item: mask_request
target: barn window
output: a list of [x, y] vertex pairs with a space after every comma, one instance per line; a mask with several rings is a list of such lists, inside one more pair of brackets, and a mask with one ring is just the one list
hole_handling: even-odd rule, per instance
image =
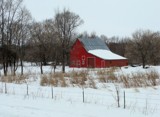
[[82, 59], [83, 60], [85, 60], [85, 56], [83, 54]]
[[85, 60], [82, 60], [82, 65], [86, 64], [85, 63]]
[[110, 61], [110, 65], [112, 62], [113, 61]]
[[81, 64], [80, 60], [77, 60], [76, 65], [78, 67], [82, 66], [81, 65]]

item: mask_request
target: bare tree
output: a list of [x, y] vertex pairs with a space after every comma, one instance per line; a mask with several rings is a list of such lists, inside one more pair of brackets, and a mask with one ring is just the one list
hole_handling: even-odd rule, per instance
[[34, 23], [33, 25], [32, 23], [31, 33], [31, 37], [33, 45], [34, 47], [35, 45], [34, 49], [35, 55], [34, 57], [38, 56], [37, 57], [39, 58], [38, 62], [40, 62], [41, 75], [42, 73], [43, 75], [43, 68], [42, 70], [43, 62], [44, 60], [45, 62], [45, 53], [44, 52], [46, 48], [46, 46], [44, 46], [45, 39], [44, 41], [43, 36], [43, 30], [44, 30], [41, 23]]
[[0, 23], [1, 37], [0, 41], [1, 39], [2, 53], [2, 59], [3, 65], [4, 75], [7, 75], [9, 63], [11, 64], [12, 60], [11, 62], [12, 57], [14, 62], [16, 58], [15, 57], [16, 55], [14, 51], [13, 52], [11, 46], [12, 48], [13, 38], [13, 26], [17, 23], [19, 22], [19, 13], [21, 9], [22, 3], [24, 1], [20, 0], [1, 0], [0, 3], [0, 17], [1, 15]]
[[[36, 57], [36, 62], [40, 62], [41, 75], [42, 73], [43, 75], [43, 68], [42, 70], [43, 65], [47, 65], [48, 60], [49, 61], [52, 61], [52, 57], [53, 53], [55, 53], [56, 52], [54, 47], [57, 43], [56, 42], [56, 34], [54, 30], [53, 21], [51, 20], [45, 20], [47, 21], [32, 24], [32, 25], [31, 31], [32, 47], [34, 46], [34, 50], [31, 50], [32, 52], [33, 57]], [[56, 54], [55, 55], [56, 57]]]
[[32, 19], [31, 15], [28, 10], [24, 7], [21, 10], [20, 14], [19, 12], [19, 20], [18, 24], [15, 25], [14, 30], [14, 36], [15, 38], [14, 43], [16, 46], [17, 53], [20, 61], [21, 69], [21, 75], [23, 75], [23, 61], [25, 53], [25, 45], [27, 41], [29, 38], [29, 23], [31, 23]]
[[151, 45], [150, 43], [149, 54], [148, 63], [154, 65], [158, 65], [160, 62], [160, 50], [159, 52], [160, 48], [160, 33], [158, 32], [153, 32], [151, 38], [150, 36], [150, 41]]
[[67, 53], [69, 53], [69, 51], [70, 43], [76, 28], [82, 24], [83, 22], [79, 16], [74, 13], [69, 11], [69, 10], [64, 9], [62, 12], [57, 12], [54, 19], [55, 23], [54, 22], [56, 30], [56, 31], [58, 35], [60, 45], [61, 45], [62, 50], [61, 55], [62, 53], [62, 72], [65, 72], [65, 68], [66, 58]]
[[153, 58], [151, 57], [154, 57], [154, 61], [157, 61], [158, 57], [159, 59], [159, 55], [160, 55], [158, 50], [159, 46], [159, 38], [158, 33], [153, 32], [149, 30], [144, 30], [146, 31], [140, 30], [139, 30], [134, 33], [133, 34], [133, 39], [131, 39], [127, 46], [127, 56], [130, 60], [131, 61], [134, 63], [136, 62], [137, 63], [142, 63], [143, 68], [145, 68], [145, 65], [150, 62]]

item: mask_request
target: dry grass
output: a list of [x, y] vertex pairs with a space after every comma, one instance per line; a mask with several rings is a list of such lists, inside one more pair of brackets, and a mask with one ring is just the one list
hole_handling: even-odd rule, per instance
[[133, 73], [129, 75], [128, 74], [126, 75], [122, 74], [124, 75], [118, 75], [120, 76], [115, 75], [115, 70], [116, 72], [117, 68], [111, 68], [109, 69], [102, 69], [97, 71], [97, 77], [99, 81], [99, 82], [104, 83], [117, 83], [115, 82], [120, 83], [122, 83], [125, 88], [129, 88], [134, 87], [134, 88], [138, 87], [142, 87], [155, 86], [160, 84], [159, 81], [160, 81], [159, 78], [160, 77], [157, 71], [153, 70], [148, 72], [141, 72]]
[[100, 76], [106, 75], [108, 71], [107, 69], [101, 69], [97, 71], [97, 75]]
[[[155, 86], [159, 84], [159, 76], [158, 72], [154, 71], [146, 72], [141, 72], [133, 73], [129, 75], [121, 75], [117, 76], [115, 73], [116, 70], [117, 72], [117, 68], [116, 67], [105, 69], [100, 69], [96, 72], [93, 72], [97, 74], [96, 76], [100, 83], [122, 83], [125, 88], [129, 88], [134, 87], [134, 88], [141, 87]], [[74, 71], [67, 73], [64, 74], [60, 73], [50, 74], [46, 79], [46, 75], [42, 77], [41, 85], [48, 85], [65, 87], [70, 85], [74, 86], [83, 87], [97, 88], [96, 85], [96, 79], [90, 77], [92, 77], [92, 76], [89, 70], [83, 70], [79, 71]], [[66, 81], [67, 80], [69, 81]]]
[[97, 88], [96, 84], [93, 78], [90, 78], [88, 79], [89, 81], [88, 80], [89, 84], [88, 84], [90, 88], [98, 89]]
[[40, 85], [43, 86], [47, 86], [51, 85], [56, 87], [58, 86], [62, 87], [66, 87], [70, 85], [75, 86], [81, 87], [85, 86], [85, 87], [89, 86], [93, 88], [96, 88], [96, 83], [95, 85], [94, 80], [88, 79], [89, 75], [89, 71], [87, 70], [82, 70], [80, 71], [74, 71], [67, 73], [64, 74], [59, 72], [60, 73], [56, 73], [52, 74], [52, 73], [48, 75], [42, 75], [41, 78]]
[[102, 69], [97, 71], [97, 78], [98, 78], [100, 82], [105, 83], [110, 82], [114, 82], [118, 81], [117, 77], [114, 72], [116, 71], [116, 68], [112, 67], [114, 68], [104, 69]]
[[[97, 80], [102, 83], [121, 83], [126, 88], [130, 88], [147, 87], [156, 86], [160, 84], [160, 77], [158, 72], [154, 70], [147, 72], [140, 72], [124, 75], [125, 74], [117, 76], [114, 72], [118, 69], [116, 68], [109, 68], [107, 69], [99, 69], [96, 71], [83, 70], [77, 71], [72, 71], [68, 73], [63, 73], [59, 72], [41, 75], [41, 79], [40, 84], [42, 86], [47, 86], [64, 87], [73, 86], [84, 87], [97, 88], [96, 85]], [[34, 75], [29, 73], [27, 74], [21, 75], [19, 74], [15, 75], [1, 76], [0, 79], [1, 82], [11, 83], [15, 83], [20, 84], [25, 83], [31, 80], [33, 76], [31, 75]], [[94, 77], [95, 75], [96, 79], [91, 77], [93, 76]]]
[[40, 84], [42, 86], [47, 86], [49, 84], [49, 80], [47, 75], [41, 75], [41, 79]]
[[87, 79], [89, 73], [88, 72], [90, 71], [86, 70], [81, 70], [83, 71], [73, 71], [70, 73], [71, 83], [71, 84], [75, 85], [75, 84], [79, 86], [85, 85], [86, 83], [84, 82], [88, 80]]
[[81, 85], [85, 85], [86, 84], [85, 81], [87, 81], [86, 78], [80, 77], [74, 77], [70, 79], [71, 84], [81, 86]]
[[107, 80], [113, 82], [117, 82], [118, 80], [117, 76], [113, 73], [111, 73], [107, 75]]
[[105, 83], [107, 82], [107, 77], [103, 75], [101, 76], [98, 77], [98, 78], [100, 82]]
[[68, 86], [64, 77], [64, 74], [62, 73], [58, 73], [60, 72], [52, 74], [46, 75], [46, 74], [41, 76], [41, 78], [40, 85], [43, 86], [48, 86], [49, 85], [57, 87], [59, 86], [62, 87], [67, 87]]
[[89, 71], [87, 70], [82, 70], [80, 71], [73, 71], [69, 73], [70, 75], [70, 77], [80, 77], [87, 78], [88, 74], [89, 76]]
[[129, 84], [129, 75], [120, 75], [119, 78], [120, 82], [122, 82], [124, 86], [124, 87], [129, 88], [130, 87]]
[[153, 70], [155, 71], [151, 71], [148, 73], [146, 73], [148, 81], [149, 80], [151, 84], [151, 85], [155, 86], [159, 83], [157, 81], [159, 78], [160, 77], [157, 71]]
[[25, 75], [16, 74], [18, 75], [14, 75], [2, 76], [1, 77], [0, 81], [3, 82], [10, 83], [14, 83], [19, 84], [26, 83], [30, 76], [29, 74], [23, 74]]
[[149, 72], [145, 72], [147, 73], [143, 72], [133, 73], [130, 75], [120, 75], [119, 78], [119, 82], [123, 83], [123, 84], [125, 88], [128, 88], [135, 87], [133, 88], [142, 87], [154, 86], [159, 85], [158, 78], [159, 80], [159, 75], [157, 71], [151, 71]]

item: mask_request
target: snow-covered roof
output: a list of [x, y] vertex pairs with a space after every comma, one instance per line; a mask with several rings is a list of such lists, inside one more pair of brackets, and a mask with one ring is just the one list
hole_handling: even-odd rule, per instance
[[109, 50], [109, 49], [103, 40], [102, 40], [98, 38], [79, 38], [79, 40], [83, 43], [84, 47], [86, 50], [87, 51], [91, 50], [100, 49]]
[[88, 53], [89, 53], [96, 56], [105, 60], [117, 60], [128, 59], [126, 58], [121, 56], [114, 53], [109, 50], [97, 49], [93, 50], [89, 50]]

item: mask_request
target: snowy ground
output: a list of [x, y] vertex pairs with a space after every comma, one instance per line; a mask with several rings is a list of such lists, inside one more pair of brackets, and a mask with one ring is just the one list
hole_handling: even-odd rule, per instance
[[[126, 89], [121, 87], [119, 88], [120, 92], [120, 106], [121, 107], [117, 108], [115, 84], [109, 83], [105, 84], [105, 87], [98, 87], [98, 89], [84, 88], [84, 104], [83, 101], [83, 89], [76, 87], [69, 87], [65, 88], [59, 87], [53, 87], [53, 100], [52, 98], [51, 87], [47, 86], [44, 87], [40, 86], [39, 79], [34, 81], [28, 82], [28, 91], [29, 95], [27, 95], [27, 87], [26, 83], [20, 84], [7, 83], [7, 94], [4, 93], [4, 89], [5, 85], [4, 83], [0, 82], [0, 117], [54, 117], [52, 116], [59, 117], [104, 117], [108, 116], [115, 117], [136, 117], [159, 117], [160, 113], [160, 86], [143, 88], [134, 88]], [[145, 71], [153, 69], [160, 71], [160, 67], [153, 66], [148, 69], [143, 69], [140, 67], [134, 67], [122, 68], [120, 72], [127, 73], [131, 73], [139, 71]], [[31, 66], [26, 64], [25, 68], [25, 72], [30, 72], [36, 75], [33, 77], [38, 77], [40, 72], [40, 68], [36, 66]], [[51, 67], [44, 67], [45, 74], [51, 72]], [[125, 97], [126, 99], [126, 107], [124, 110], [124, 90], [126, 95]], [[66, 68], [67, 72], [73, 70], [70, 68]], [[59, 66], [56, 71], [60, 71], [61, 69]], [[75, 71], [80, 69], [74, 69]], [[2, 75], [2, 70], [1, 73]]]

